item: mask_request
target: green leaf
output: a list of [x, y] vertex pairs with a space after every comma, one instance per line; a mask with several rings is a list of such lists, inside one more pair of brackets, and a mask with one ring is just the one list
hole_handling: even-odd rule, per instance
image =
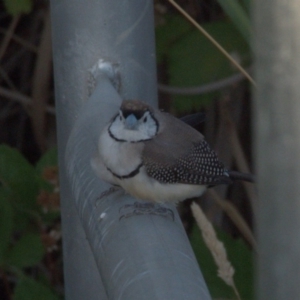
[[47, 286], [39, 282], [27, 277], [25, 277], [16, 285], [15, 292], [13, 299], [16, 300], [32, 300], [36, 299], [41, 300], [59, 300], [60, 298]]
[[[250, 300], [254, 299], [253, 274], [253, 257], [251, 252], [242, 240], [235, 240], [225, 233], [217, 230], [218, 237], [224, 244], [225, 250], [226, 248], [228, 258], [235, 270], [234, 280], [237, 288], [243, 300]], [[226, 298], [235, 299], [235, 295], [231, 287], [227, 286], [217, 275], [217, 267], [209, 250], [203, 240], [202, 235], [197, 226], [195, 226], [191, 236], [191, 243], [193, 248], [202, 272], [211, 294], [213, 298]]]
[[250, 46], [252, 32], [250, 23], [250, 19], [242, 6], [239, 2], [238, 0], [218, 0], [218, 2], [225, 12], [230, 18]]
[[156, 37], [156, 54], [158, 63], [162, 62], [163, 58], [167, 54], [174, 43], [183, 36], [190, 31], [191, 31], [192, 27], [190, 23], [188, 23], [185, 19], [178, 15], [166, 15], [163, 25], [158, 26], [155, 31]]
[[35, 265], [41, 261], [45, 253], [45, 249], [42, 244], [40, 236], [37, 234], [29, 233], [23, 236], [22, 236], [20, 240], [14, 245], [10, 252], [9, 257], [9, 263], [19, 268], [29, 267]]
[[58, 164], [58, 157], [57, 148], [55, 147], [46, 152], [40, 159], [36, 165], [36, 169], [38, 173], [38, 174], [42, 175], [43, 172], [45, 168], [50, 167], [57, 166]]
[[5, 255], [11, 240], [12, 233], [13, 229], [13, 218], [14, 216], [13, 209], [12, 205], [10, 201], [11, 192], [3, 187], [0, 187], [0, 266], [1, 264], [2, 266], [5, 261]]
[[46, 168], [53, 167], [57, 167], [58, 163], [58, 156], [57, 149], [58, 148], [54, 147], [53, 148], [47, 151], [40, 159], [37, 163], [36, 166], [36, 170], [39, 177], [40, 186], [40, 190], [45, 190], [50, 192], [53, 191], [53, 185], [51, 184], [43, 178], [43, 172], [44, 172]]
[[242, 0], [244, 8], [245, 8], [248, 14], [248, 16], [251, 10], [251, 0]]
[[32, 0], [4, 0], [4, 2], [7, 12], [12, 15], [15, 16], [22, 13], [30, 13], [32, 10], [33, 4]]
[[12, 148], [5, 145], [0, 145], [0, 181], [3, 185], [8, 187], [17, 195], [16, 199], [19, 210], [28, 210], [33, 209], [37, 207], [36, 200], [39, 188], [39, 181], [38, 177], [34, 168], [17, 150]]
[[[185, 87], [200, 86], [225, 78], [237, 72], [237, 71], [223, 54], [206, 38], [196, 30], [192, 30], [176, 41], [170, 49], [168, 56], [169, 82], [171, 86]], [[230, 53], [234, 54], [239, 57], [241, 62], [247, 63], [249, 56], [249, 48], [239, 33], [231, 23], [227, 22], [213, 22], [203, 26], [207, 31], [211, 35]], [[188, 96], [183, 96], [177, 95], [172, 97], [174, 108], [182, 112], [187, 112], [193, 109], [199, 109], [214, 99], [218, 95], [218, 91], [202, 95]]]

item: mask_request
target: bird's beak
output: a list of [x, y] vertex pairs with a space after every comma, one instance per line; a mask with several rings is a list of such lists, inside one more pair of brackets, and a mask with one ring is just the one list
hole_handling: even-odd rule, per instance
[[137, 125], [138, 121], [135, 115], [134, 114], [130, 114], [130, 116], [129, 114], [125, 120], [125, 128], [131, 130], [135, 130]]

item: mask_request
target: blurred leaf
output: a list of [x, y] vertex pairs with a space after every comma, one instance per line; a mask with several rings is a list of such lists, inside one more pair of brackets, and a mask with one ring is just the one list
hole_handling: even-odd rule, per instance
[[2, 265], [5, 261], [5, 253], [10, 243], [13, 229], [13, 209], [12, 205], [10, 201], [11, 192], [7, 189], [3, 187], [0, 187], [0, 265]]
[[22, 13], [30, 13], [32, 10], [33, 4], [32, 0], [4, 0], [4, 2], [7, 12], [12, 15], [15, 16]]
[[163, 59], [164, 56], [168, 53], [170, 48], [179, 38], [183, 36], [187, 33], [192, 30], [192, 25], [185, 20], [179, 15], [166, 15], [164, 24], [157, 27], [155, 32], [156, 34], [156, 50], [157, 62], [160, 63]]
[[34, 299], [43, 300], [59, 300], [60, 298], [47, 286], [41, 283], [29, 278], [23, 278], [23, 279], [19, 281], [16, 287], [15, 292], [13, 299], [16, 300], [36, 300]]
[[40, 236], [37, 234], [29, 233], [23, 236], [22, 236], [20, 240], [14, 245], [9, 254], [9, 263], [19, 268], [29, 267], [35, 265], [41, 261], [44, 255], [45, 251], [44, 247], [42, 244]]
[[240, 32], [250, 46], [251, 38], [251, 30], [250, 19], [247, 14], [246, 12], [238, 0], [218, 0], [218, 2], [221, 6], [225, 12], [230, 18]]
[[57, 173], [52, 175], [54, 175], [58, 178], [58, 157], [57, 148], [55, 147], [46, 152], [40, 159], [36, 165], [36, 170], [40, 180], [40, 188], [41, 190], [45, 190], [49, 192], [53, 191], [53, 184], [50, 184], [49, 181], [45, 180], [45, 174], [46, 172], [49, 176], [49, 173], [55, 173], [53, 172]]
[[53, 226], [53, 222], [59, 219], [60, 215], [60, 197], [59, 193], [55, 192], [48, 192], [45, 190], [43, 190], [38, 197], [37, 201], [42, 211], [40, 215], [42, 218], [44, 226], [45, 225]]
[[18, 203], [18, 208], [25, 210], [32, 209], [37, 207], [36, 202], [36, 198], [38, 193], [39, 187], [39, 181], [38, 177], [34, 168], [17, 150], [12, 148], [5, 145], [0, 145], [0, 181], [6, 186], [10, 187], [10, 189], [18, 195], [17, 199]]
[[[215, 46], [196, 30], [193, 30], [182, 37], [173, 45], [169, 52], [169, 71], [170, 85], [180, 87], [199, 86], [225, 78], [237, 72], [233, 66]], [[231, 23], [225, 22], [214, 22], [203, 26], [227, 51], [237, 57], [241, 61], [245, 61], [249, 54], [249, 48], [243, 39]], [[213, 92], [202, 95], [188, 96], [181, 96], [177, 95], [173, 97], [174, 108], [182, 112], [186, 112], [194, 109], [198, 109], [207, 104], [217, 96], [218, 92]]]
[[244, 6], [247, 11], [248, 14], [248, 16], [251, 10], [251, 0], [242, 0]]
[[46, 213], [42, 216], [43, 222], [46, 225], [50, 226], [52, 225], [53, 227], [53, 222], [57, 221], [60, 217], [61, 215], [60, 211], [56, 211], [58, 212], [50, 212]]
[[[254, 299], [253, 276], [253, 257], [251, 252], [242, 240], [235, 240], [225, 233], [217, 230], [219, 240], [223, 242], [226, 250], [228, 258], [235, 270], [234, 280], [237, 288], [243, 300], [250, 300]], [[195, 226], [191, 236], [191, 243], [193, 248], [202, 272], [211, 294], [213, 298], [226, 298], [235, 299], [234, 291], [220, 279], [217, 274], [217, 267], [209, 250], [203, 240], [201, 233], [196, 225]]]
[[58, 157], [57, 148], [55, 147], [46, 152], [40, 159], [36, 165], [36, 169], [38, 173], [38, 174], [42, 175], [43, 172], [45, 168], [50, 167], [57, 166], [58, 164]]

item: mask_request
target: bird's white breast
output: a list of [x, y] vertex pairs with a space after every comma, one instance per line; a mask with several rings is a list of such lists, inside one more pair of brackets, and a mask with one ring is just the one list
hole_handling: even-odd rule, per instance
[[148, 175], [144, 166], [141, 167], [136, 175], [128, 178], [119, 178], [112, 173], [116, 174], [119, 176], [125, 176], [137, 169], [142, 162], [141, 156], [143, 152], [144, 143], [135, 143], [121, 142], [114, 139], [108, 134], [108, 125], [103, 131], [100, 137], [98, 146], [99, 154], [98, 158], [92, 162], [93, 167], [100, 178], [113, 184], [120, 185], [126, 192], [139, 199], [155, 202], [171, 202], [175, 203], [190, 198], [201, 196], [206, 189], [206, 185], [178, 184], [171, 184], [161, 183]]
[[110, 169], [114, 173], [120, 176], [126, 176], [137, 168], [141, 162], [141, 155], [143, 147], [143, 144], [123, 142], [117, 141], [110, 136], [108, 132], [108, 125], [104, 130], [100, 137], [98, 146], [99, 154], [100, 158], [106, 167]]

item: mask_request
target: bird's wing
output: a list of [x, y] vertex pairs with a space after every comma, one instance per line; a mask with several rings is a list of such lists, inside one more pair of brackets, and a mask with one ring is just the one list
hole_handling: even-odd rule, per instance
[[196, 113], [184, 116], [180, 118], [181, 121], [187, 124], [192, 127], [194, 127], [200, 124], [205, 121], [205, 113], [201, 112], [197, 113]]
[[230, 183], [231, 181], [226, 170], [223, 165], [219, 160], [216, 154], [209, 146], [201, 134], [189, 126], [177, 119], [165, 113], [161, 113], [159, 117], [160, 123], [160, 128], [156, 137], [146, 142], [143, 151], [142, 160], [147, 172], [149, 176], [163, 183], [205, 184], [206, 185], [212, 185], [226, 183]]

